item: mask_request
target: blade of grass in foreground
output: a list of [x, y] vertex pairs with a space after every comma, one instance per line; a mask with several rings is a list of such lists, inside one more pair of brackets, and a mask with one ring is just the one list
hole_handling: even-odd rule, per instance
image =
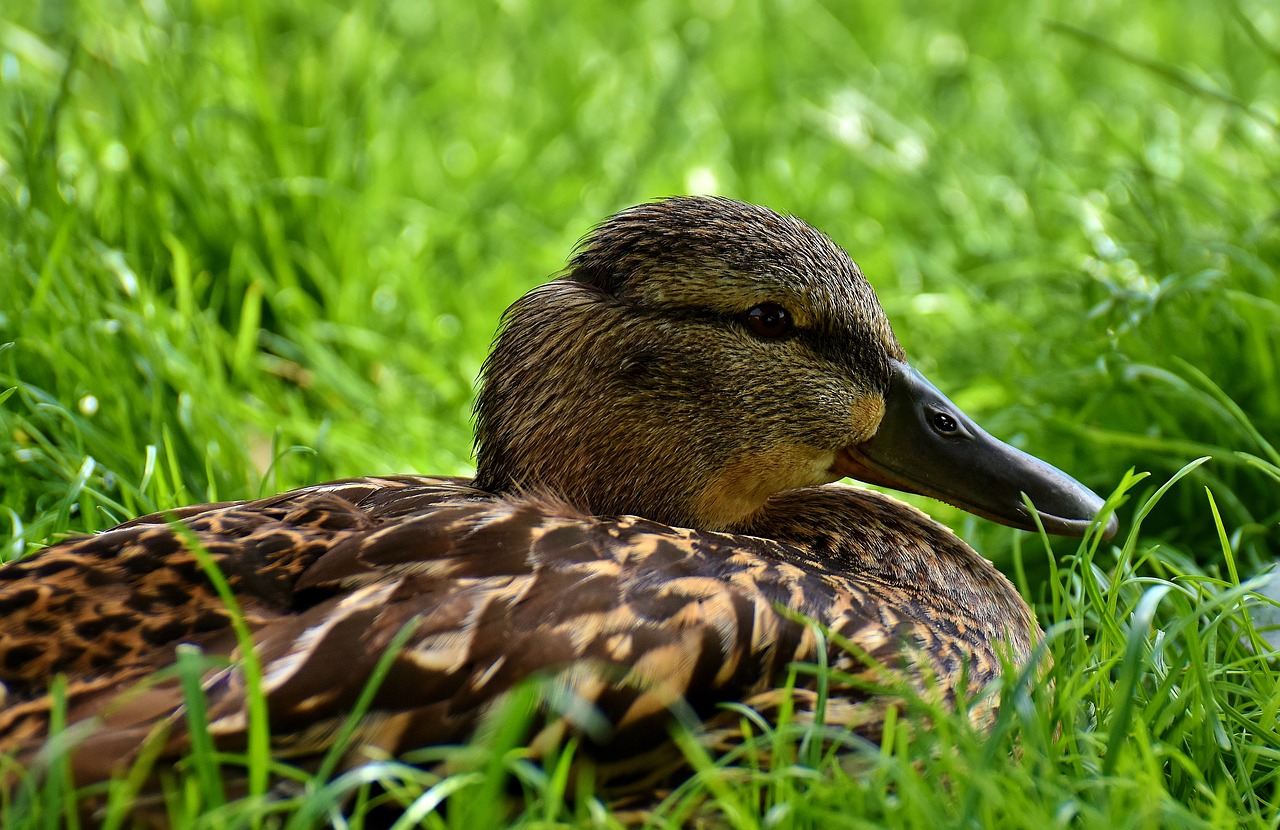
[[[328, 783], [349, 749], [350, 740], [360, 726], [374, 699], [403, 648], [420, 624], [419, 618], [412, 618], [399, 629], [388, 644], [357, 699], [335, 736], [332, 744], [321, 761], [312, 780], [324, 784]], [[336, 803], [324, 803], [313, 798], [304, 800], [302, 809], [297, 811], [286, 826], [290, 830], [301, 830], [318, 815], [336, 806]], [[322, 788], [321, 793], [327, 792]]]
[[180, 679], [186, 711], [187, 729], [191, 745], [189, 755], [201, 793], [201, 802], [209, 808], [225, 804], [227, 800], [216, 758], [216, 749], [208, 728], [207, 702], [202, 682], [209, 665], [199, 648], [188, 644], [180, 644], [176, 650], [176, 670]]
[[[203, 572], [213, 585], [227, 612], [235, 634], [240, 655], [239, 668], [243, 674], [246, 693], [248, 798], [252, 799], [263, 798], [267, 792], [272, 761], [270, 731], [261, 664], [254, 647], [253, 635], [236, 598], [224, 574], [191, 529], [179, 521], [169, 521], [169, 527], [182, 538]], [[255, 818], [252, 826], [259, 826], [260, 820]]]

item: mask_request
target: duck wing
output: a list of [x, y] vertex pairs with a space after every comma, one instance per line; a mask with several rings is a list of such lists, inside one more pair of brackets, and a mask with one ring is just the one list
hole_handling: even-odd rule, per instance
[[[536, 749], [569, 730], [584, 737], [591, 753], [604, 761], [628, 757], [665, 743], [673, 706], [706, 718], [721, 703], [767, 695], [784, 682], [792, 662], [817, 660], [824, 641], [792, 611], [828, 626], [888, 664], [901, 649], [901, 637], [874, 612], [875, 602], [822, 570], [793, 564], [784, 544], [769, 540], [672, 528], [635, 517], [594, 519], [537, 498], [494, 500], [453, 481], [395, 479], [346, 482], [183, 516], [191, 536], [168, 522], [146, 520], [39, 554], [29, 560], [113, 562], [113, 589], [129, 594], [115, 603], [152, 602], [150, 611], [134, 611], [121, 636], [119, 670], [112, 672], [63, 644], [43, 666], [85, 676], [72, 685], [69, 721], [97, 718], [102, 724], [83, 739], [72, 760], [78, 781], [98, 780], [128, 758], [157, 726], [168, 729], [165, 755], [179, 755], [188, 748], [182, 692], [173, 679], [129, 693], [138, 678], [172, 661], [177, 642], [192, 641], [230, 661], [204, 675], [211, 731], [220, 747], [231, 749], [245, 744], [247, 697], [242, 662], [220, 603], [186, 547], [194, 535], [226, 574], [253, 630], [276, 752], [304, 760], [327, 753], [376, 667], [399, 632], [410, 629], [347, 749], [348, 761], [464, 740], [526, 680], [537, 679], [542, 706], [529, 741]], [[8, 708], [0, 719], [0, 744], [31, 753], [47, 703], [38, 697]], [[184, 594], [155, 614], [161, 585], [176, 584]], [[82, 618], [95, 590], [86, 578], [79, 605], [64, 605]], [[129, 565], [140, 547], [149, 552], [150, 571]], [[163, 619], [175, 636], [155, 646], [160, 623]], [[54, 573], [94, 571], [74, 564]], [[206, 631], [190, 621], [208, 616]]]
[[95, 677], [133, 667], [159, 667], [172, 661], [172, 646], [228, 627], [230, 617], [190, 546], [196, 542], [222, 571], [252, 625], [261, 624], [299, 609], [296, 579], [322, 555], [345, 540], [367, 534], [394, 517], [467, 492], [456, 480], [407, 478], [355, 479], [310, 487], [255, 501], [194, 506], [141, 517], [95, 536], [71, 540], [0, 567], [0, 677], [9, 698], [43, 693], [50, 678], [60, 671], [72, 677]]

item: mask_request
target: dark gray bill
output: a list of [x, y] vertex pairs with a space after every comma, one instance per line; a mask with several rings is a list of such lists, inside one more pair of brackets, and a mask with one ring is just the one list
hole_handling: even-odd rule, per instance
[[[1104, 500], [1061, 470], [996, 439], [980, 428], [918, 372], [906, 364], [895, 361], [883, 421], [873, 438], [840, 451], [835, 467], [836, 473], [866, 482], [936, 498], [984, 518], [1021, 529], [1036, 530], [1035, 521], [1022, 498], [1023, 492], [1030, 498], [1047, 533], [1081, 537], [1104, 505]], [[1113, 515], [1104, 530], [1104, 538], [1111, 538], [1119, 524]]]

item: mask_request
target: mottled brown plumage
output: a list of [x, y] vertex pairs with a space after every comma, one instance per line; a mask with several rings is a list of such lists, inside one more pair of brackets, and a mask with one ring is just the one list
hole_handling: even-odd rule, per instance
[[[902, 465], [918, 448], [890, 438], [885, 414], [903, 411], [899, 386], [915, 395], [925, 441], [939, 441], [940, 451], [996, 453], [995, 469], [1050, 508], [1041, 518], [1077, 532], [1101, 504], [1060, 473], [998, 446], [910, 370], [869, 285], [843, 250], [800, 221], [728, 200], [685, 197], [642, 206], [610, 219], [589, 238], [564, 277], [534, 290], [511, 307], [486, 368], [477, 408], [478, 473], [475, 482], [405, 476], [332, 482], [252, 502], [198, 506], [139, 519], [90, 538], [69, 541], [0, 568], [1, 749], [31, 763], [47, 732], [49, 679], [59, 671], [69, 676], [69, 722], [85, 724], [71, 764], [78, 781], [101, 780], [131, 761], [147, 735], [160, 734], [163, 756], [178, 758], [188, 745], [180, 690], [173, 679], [132, 692], [140, 680], [173, 663], [180, 642], [231, 660], [205, 674], [212, 733], [221, 747], [245, 742], [244, 677], [228, 614], [188, 545], [195, 538], [225, 573], [254, 634], [277, 753], [303, 762], [323, 755], [389, 643], [406, 624], [413, 627], [345, 755], [348, 762], [466, 739], [516, 684], [544, 677], [544, 710], [528, 740], [535, 756], [567, 730], [581, 735], [607, 780], [632, 782], [660, 769], [671, 708], [682, 700], [715, 730], [719, 703], [741, 700], [769, 712], [793, 662], [824, 659], [861, 679], [904, 679], [951, 700], [963, 675], [973, 690], [999, 676], [1002, 655], [1026, 661], [1039, 630], [1024, 602], [1001, 574], [945, 528], [891, 497], [830, 482], [850, 472], [928, 492], [1023, 527], [1027, 512], [931, 469], [915, 478]], [[826, 719], [875, 738], [885, 705], [861, 683], [835, 687]], [[802, 616], [840, 636], [820, 639]], [[750, 319], [763, 306], [772, 328]]]

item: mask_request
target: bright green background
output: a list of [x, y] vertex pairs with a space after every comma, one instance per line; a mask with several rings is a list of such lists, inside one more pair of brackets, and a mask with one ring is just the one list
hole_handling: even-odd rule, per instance
[[[243, 497], [341, 475], [388, 472], [468, 473], [472, 383], [503, 307], [560, 269], [577, 239], [608, 213], [655, 196], [711, 191], [798, 214], [848, 248], [873, 282], [913, 362], [988, 428], [1109, 493], [1130, 467], [1156, 474], [1133, 492], [1141, 497], [1194, 457], [1212, 455], [1156, 505], [1134, 545], [1153, 560], [1218, 570], [1228, 548], [1251, 570], [1277, 554], [1278, 457], [1266, 442], [1280, 434], [1280, 284], [1280, 10], [1272, 2], [1176, 3], [1165, 0], [855, 3], [785, 0], [632, 3], [310, 2], [306, 0], [6, 2], [0, 20], [0, 395], [0, 488], [10, 557], [67, 530], [96, 530], [139, 512], [205, 499]], [[928, 503], [988, 555], [1008, 563], [1016, 534]], [[1032, 599], [1048, 599], [1042, 557], [1027, 562]], [[1230, 541], [1221, 545], [1203, 485], [1210, 486]], [[1047, 625], [1066, 607], [1054, 601], [1042, 608]], [[1104, 547], [1097, 567], [1113, 568], [1117, 554]]]

